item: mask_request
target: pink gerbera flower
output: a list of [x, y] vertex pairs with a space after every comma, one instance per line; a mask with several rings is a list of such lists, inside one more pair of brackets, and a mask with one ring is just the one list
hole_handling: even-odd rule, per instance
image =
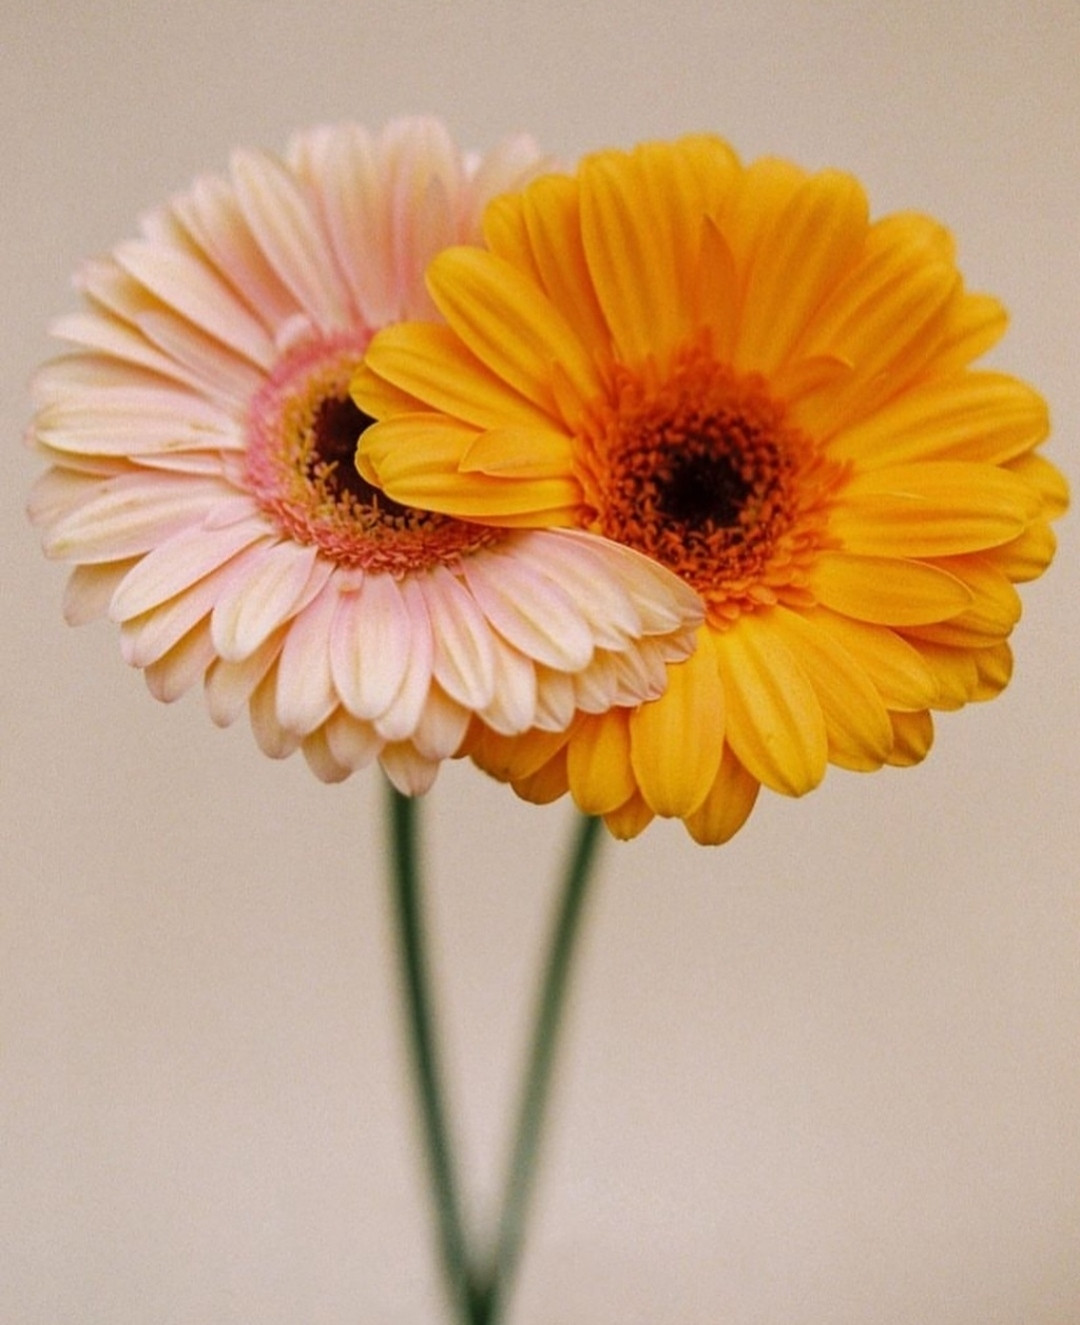
[[358, 437], [370, 421], [349, 399], [348, 386], [375, 329], [403, 319], [436, 316], [422, 281], [427, 261], [446, 245], [476, 240], [484, 204], [543, 165], [530, 139], [510, 139], [483, 159], [461, 155], [437, 122], [410, 119], [372, 136], [356, 125], [318, 129], [296, 137], [284, 161], [260, 152], [237, 152], [227, 178], [205, 178], [142, 223], [142, 236], [83, 268], [79, 283], [90, 307], [59, 320], [53, 331], [78, 349], [39, 372], [32, 440], [51, 462], [30, 503], [49, 555], [75, 563], [64, 602], [67, 619], [76, 624], [106, 614], [121, 625], [123, 657], [144, 672], [153, 695], [172, 701], [203, 677], [213, 720], [228, 725], [247, 707], [258, 744], [274, 758], [301, 748], [319, 778], [337, 781], [377, 757], [397, 788], [411, 794], [428, 788], [442, 759], [456, 752], [474, 714], [495, 733], [564, 729], [579, 709], [594, 712], [656, 696], [664, 686], [666, 662], [687, 655], [702, 611], [695, 594], [639, 554], [576, 531], [492, 529], [396, 504], [360, 477], [352, 463]]

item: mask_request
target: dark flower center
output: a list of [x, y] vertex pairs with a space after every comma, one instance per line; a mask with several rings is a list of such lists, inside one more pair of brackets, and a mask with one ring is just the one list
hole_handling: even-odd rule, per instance
[[[729, 528], [738, 522], [740, 513], [754, 488], [754, 482], [745, 476], [732, 455], [704, 450], [676, 455], [666, 476], [658, 476], [658, 508], [676, 523], [695, 528]], [[713, 439], [702, 437], [694, 440], [704, 447], [710, 445]]]
[[377, 509], [385, 515], [401, 517], [408, 514], [408, 509], [392, 499], [362, 477], [355, 464], [357, 445], [361, 435], [375, 420], [360, 409], [350, 397], [329, 396], [323, 399], [317, 407], [312, 426], [313, 440], [310, 470], [322, 474], [325, 486], [338, 500], [352, 498], [356, 503]]
[[597, 407], [585, 426], [578, 475], [592, 530], [637, 549], [679, 574], [705, 598], [713, 623], [732, 620], [745, 610], [802, 594], [806, 569], [823, 537], [830, 493], [837, 478], [837, 467], [826, 462], [813, 442], [789, 422], [783, 405], [771, 398], [764, 380], [753, 374], [739, 375], [712, 359], [706, 348], [694, 346], [678, 356], [666, 378], [651, 363], [638, 371], [621, 365], [614, 371], [611, 392]]

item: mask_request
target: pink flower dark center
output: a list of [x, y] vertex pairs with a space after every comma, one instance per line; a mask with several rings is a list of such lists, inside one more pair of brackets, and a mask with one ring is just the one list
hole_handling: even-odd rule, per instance
[[399, 505], [361, 477], [353, 462], [359, 437], [372, 420], [353, 403], [348, 392], [350, 379], [363, 357], [367, 336], [345, 334], [305, 343], [286, 354], [252, 400], [247, 423], [246, 478], [261, 507], [289, 539], [318, 547], [321, 553], [339, 565], [400, 575], [448, 563], [501, 539], [500, 531]]

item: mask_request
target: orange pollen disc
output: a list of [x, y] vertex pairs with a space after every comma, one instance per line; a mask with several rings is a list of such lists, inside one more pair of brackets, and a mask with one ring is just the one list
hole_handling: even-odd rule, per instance
[[401, 575], [459, 561], [461, 557], [500, 540], [502, 532], [400, 505], [362, 478], [354, 464], [358, 438], [372, 420], [355, 405], [349, 395], [349, 381], [362, 360], [368, 336], [354, 333], [305, 342], [285, 355], [252, 400], [247, 421], [246, 481], [261, 507], [289, 539], [317, 547], [325, 557], [343, 566]]
[[580, 478], [592, 530], [637, 549], [676, 572], [704, 597], [714, 624], [721, 625], [749, 609], [778, 602], [807, 604], [806, 575], [816, 550], [827, 544], [827, 515], [831, 496], [844, 470], [824, 459], [814, 441], [786, 421], [784, 407], [771, 398], [760, 375], [738, 376], [697, 347], [680, 355], [667, 379], [658, 380], [653, 369], [614, 368], [614, 389], [592, 413], [584, 430]]

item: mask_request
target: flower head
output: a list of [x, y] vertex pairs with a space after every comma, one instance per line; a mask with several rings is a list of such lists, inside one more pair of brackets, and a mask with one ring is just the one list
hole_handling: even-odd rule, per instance
[[[438, 257], [428, 272], [429, 290], [447, 325], [404, 324], [377, 337], [354, 384], [354, 399], [379, 422], [361, 438], [359, 470], [394, 498], [457, 517], [510, 527], [574, 526], [621, 542], [674, 571], [703, 598], [707, 614], [692, 658], [669, 666], [668, 691], [654, 701], [579, 718], [562, 737], [536, 733], [509, 741], [477, 724], [470, 738], [472, 756], [527, 797], [545, 801], [569, 789], [577, 803], [629, 837], [657, 814], [681, 818], [698, 841], [723, 842], [746, 820], [761, 785], [797, 796], [819, 784], [829, 763], [860, 771], [920, 761], [932, 742], [931, 712], [996, 695], [1011, 673], [1008, 637], [1021, 609], [1013, 583], [1040, 575], [1054, 552], [1049, 522], [1066, 504], [1062, 476], [1034, 451], [1048, 431], [1044, 401], [1018, 379], [970, 366], [1002, 333], [1006, 317], [996, 300], [964, 290], [947, 230], [923, 215], [899, 214], [872, 222], [860, 184], [835, 170], [811, 174], [778, 159], [743, 165], [722, 140], [704, 136], [589, 156], [573, 177], [550, 175], [492, 204], [483, 223], [487, 247], [458, 247]], [[406, 431], [432, 445], [399, 446]]]
[[[77, 563], [67, 589], [66, 614], [75, 623], [106, 613], [121, 625], [123, 656], [144, 671], [153, 694], [171, 701], [203, 677], [211, 715], [224, 725], [248, 708], [260, 747], [277, 757], [301, 747], [319, 777], [335, 781], [376, 757], [401, 791], [428, 787], [440, 760], [457, 751], [474, 714], [500, 734], [564, 728], [582, 706], [592, 712], [661, 691], [665, 661], [688, 654], [702, 612], [692, 593], [672, 594], [672, 577], [621, 546], [605, 547], [572, 530], [510, 530], [465, 522], [389, 500], [356, 473], [352, 457], [367, 419], [349, 397], [348, 386], [375, 329], [406, 317], [437, 317], [421, 278], [429, 259], [445, 246], [477, 238], [480, 214], [492, 197], [538, 170], [541, 161], [529, 139], [510, 139], [484, 159], [461, 156], [435, 121], [397, 122], [375, 137], [355, 126], [319, 129], [296, 137], [284, 161], [258, 152], [237, 152], [227, 178], [205, 178], [142, 223], [142, 237], [85, 266], [80, 283], [90, 307], [57, 323], [55, 333], [77, 348], [38, 374], [32, 440], [51, 462], [30, 503], [49, 555]], [[590, 575], [610, 585], [607, 596], [589, 590]]]

